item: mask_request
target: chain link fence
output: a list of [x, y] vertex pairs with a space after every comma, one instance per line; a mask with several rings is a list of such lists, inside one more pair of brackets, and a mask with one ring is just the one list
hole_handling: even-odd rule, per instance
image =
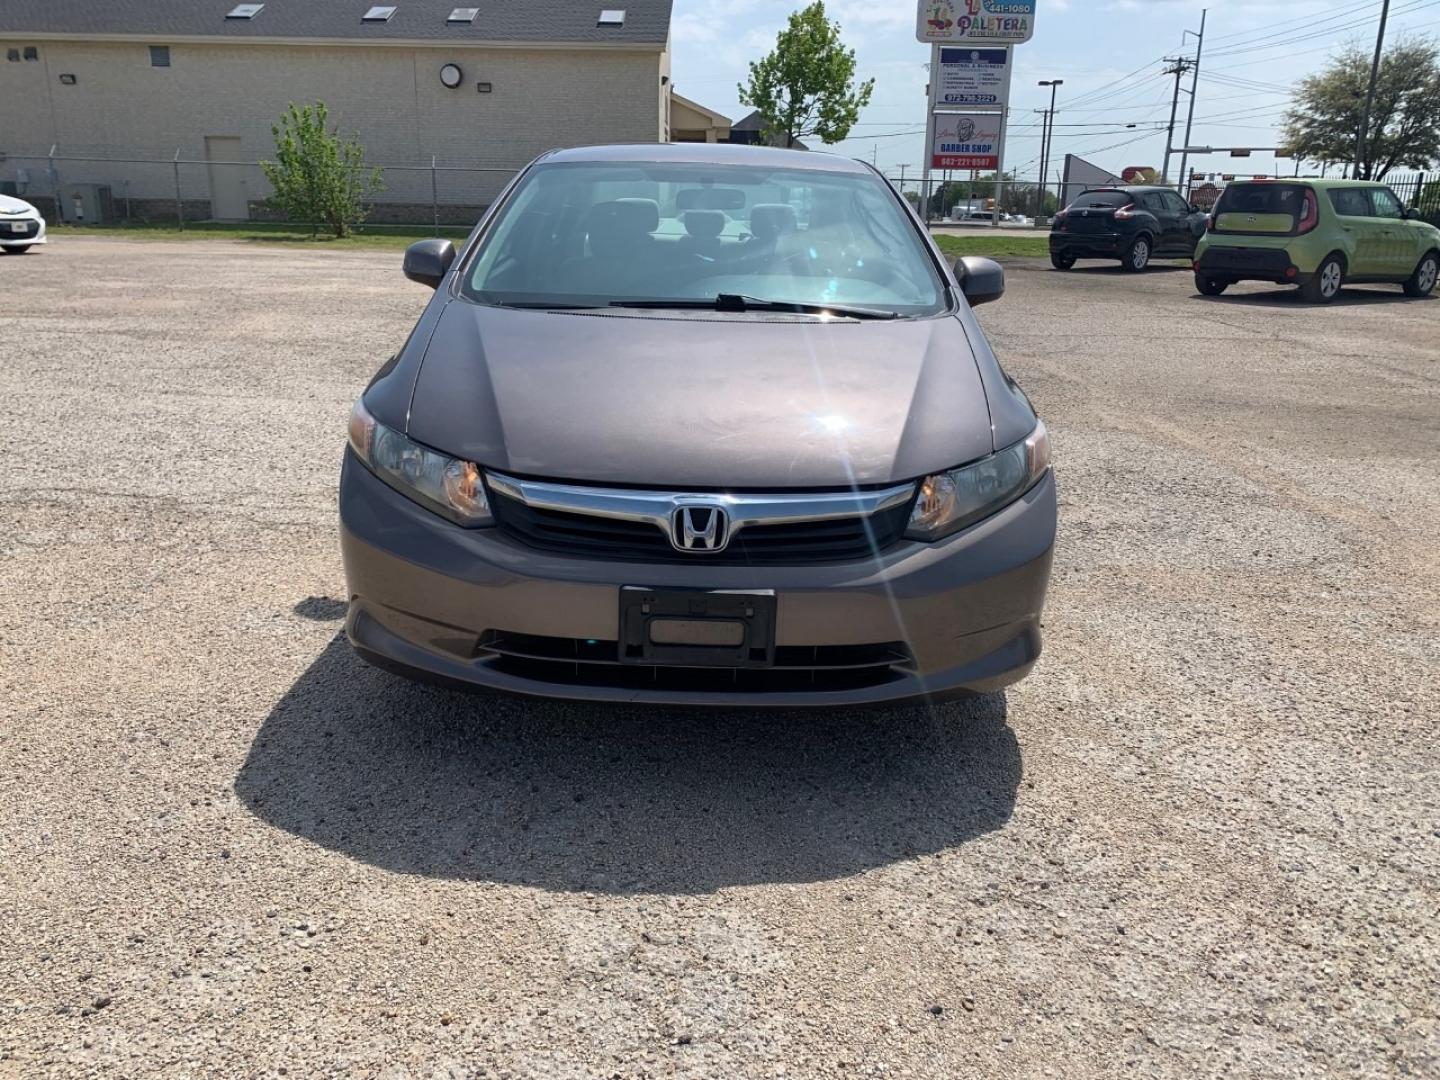
[[[923, 178], [896, 172], [885, 177], [911, 201], [930, 225], [993, 225], [1001, 227], [1048, 227], [1052, 216], [1064, 206], [1068, 196], [1077, 195], [1086, 185], [1074, 182], [1066, 186], [1059, 174], [1043, 184], [1039, 177], [1009, 177], [998, 181], [992, 178], [961, 179], [932, 175], [928, 182]], [[1155, 183], [1147, 186], [1171, 188], [1184, 196], [1181, 185]]]
[[[179, 149], [169, 156], [117, 153], [66, 152], [56, 146], [46, 153], [0, 154], [0, 192], [12, 193], [35, 204], [50, 221], [72, 224], [193, 224], [203, 222], [262, 222], [309, 228], [317, 223], [293, 221], [268, 201], [272, 191], [259, 162], [186, 156]], [[434, 156], [418, 161], [368, 164], [379, 169], [384, 187], [367, 202], [365, 228], [381, 230], [387, 228], [441, 230], [471, 227], [522, 166], [457, 162]], [[886, 178], [913, 203], [929, 223], [1043, 227], [1063, 202], [1061, 177], [1042, 184], [1038, 176], [999, 180], [935, 175], [927, 182], [920, 176], [894, 171]], [[1427, 221], [1440, 226], [1440, 172], [1388, 176], [1386, 180], [1406, 206], [1418, 208]], [[1170, 185], [1185, 196], [1181, 185]]]
[[[97, 155], [60, 152], [58, 147], [43, 155], [6, 154], [0, 161], [0, 185], [37, 206], [49, 220], [69, 224], [115, 225], [156, 223], [184, 226], [202, 222], [241, 222], [284, 223], [308, 229], [317, 223], [293, 221], [269, 201], [272, 189], [259, 162], [188, 157], [178, 150], [168, 158], [118, 154]], [[398, 227], [408, 229], [470, 228], [522, 166], [452, 163], [435, 156], [420, 162], [366, 164], [379, 170], [383, 187], [366, 202], [366, 228]]]

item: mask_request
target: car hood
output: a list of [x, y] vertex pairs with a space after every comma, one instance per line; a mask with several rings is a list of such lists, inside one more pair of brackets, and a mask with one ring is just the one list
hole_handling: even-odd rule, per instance
[[0, 194], [0, 213], [9, 216], [14, 216], [18, 212], [30, 214], [36, 213], [36, 208], [31, 204], [15, 197]]
[[981, 457], [993, 451], [990, 414], [965, 327], [954, 317], [888, 321], [840, 321], [798, 317], [679, 312], [566, 313], [504, 309], [451, 300], [439, 320], [416, 379], [407, 431], [412, 439], [487, 467], [526, 476], [669, 488], [808, 488], [874, 485], [911, 479]]

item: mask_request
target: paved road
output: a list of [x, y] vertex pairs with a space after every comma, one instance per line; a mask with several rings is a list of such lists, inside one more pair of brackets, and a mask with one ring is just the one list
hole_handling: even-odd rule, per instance
[[1041, 668], [1008, 695], [930, 711], [788, 717], [580, 708], [458, 696], [367, 670], [337, 637], [343, 589], [332, 494], [347, 408], [376, 365], [401, 342], [427, 294], [400, 278], [397, 253], [316, 253], [302, 247], [76, 240], [1, 265], [0, 482], [0, 1076], [704, 1077], [1172, 1078], [1440, 1075], [1440, 784], [1435, 733], [1440, 700], [1440, 301], [1403, 302], [1396, 290], [1357, 291], [1323, 310], [1260, 286], [1203, 301], [1182, 272], [1052, 271], [1038, 262], [1011, 263], [1011, 295], [981, 313], [997, 348], [1052, 424], [1063, 494], [1061, 539]]

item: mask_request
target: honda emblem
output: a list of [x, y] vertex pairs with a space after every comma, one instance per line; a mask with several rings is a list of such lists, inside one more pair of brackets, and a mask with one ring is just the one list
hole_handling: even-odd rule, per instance
[[676, 507], [671, 513], [671, 543], [677, 550], [694, 553], [712, 553], [724, 550], [729, 540], [729, 515], [724, 507], [712, 504], [693, 504]]

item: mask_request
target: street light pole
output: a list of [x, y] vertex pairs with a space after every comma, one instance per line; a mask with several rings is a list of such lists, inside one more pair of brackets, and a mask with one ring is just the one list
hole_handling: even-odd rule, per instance
[[1357, 146], [1356, 176], [1360, 178], [1371, 179], [1371, 171], [1367, 163], [1369, 127], [1374, 98], [1375, 97], [1390, 3], [1390, 0], [1383, 0], [1375, 50], [1362, 117]]
[[1048, 187], [1048, 169], [1053, 132], [1056, 95], [1059, 86], [1064, 85], [1064, 80], [1040, 80], [1038, 86], [1051, 88], [1051, 99], [1042, 134], [1042, 140], [1039, 190], [1038, 194], [1037, 217], [1044, 214], [1044, 202]]

